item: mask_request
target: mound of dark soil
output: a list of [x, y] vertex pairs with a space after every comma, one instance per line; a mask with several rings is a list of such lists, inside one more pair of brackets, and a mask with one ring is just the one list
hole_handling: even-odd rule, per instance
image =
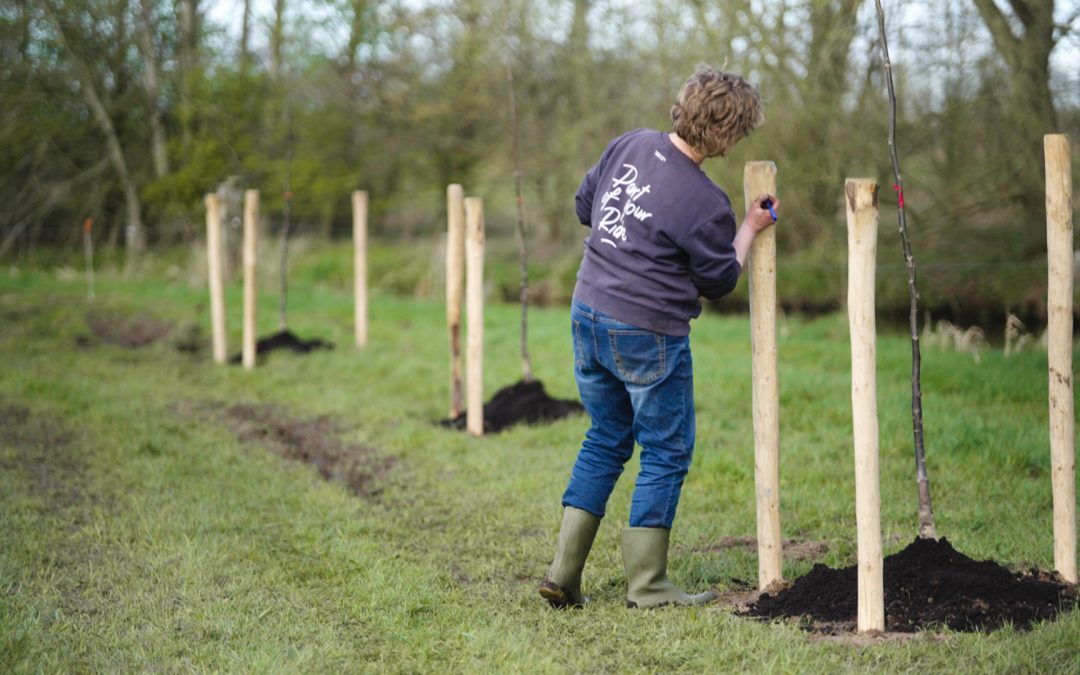
[[[497, 432], [519, 423], [534, 424], [557, 420], [570, 415], [584, 412], [584, 408], [578, 401], [572, 400], [554, 399], [548, 395], [541, 381], [535, 380], [529, 382], [521, 381], [501, 389], [484, 405], [484, 432]], [[442, 420], [439, 424], [459, 430], [465, 430], [467, 414], [463, 413], [454, 418]]]
[[[274, 350], [285, 350], [297, 353], [307, 353], [320, 349], [334, 349], [333, 343], [317, 338], [302, 340], [289, 330], [285, 329], [271, 335], [260, 338], [256, 342], [256, 354], [262, 356]], [[242, 363], [242, 354], [238, 353], [229, 358], [229, 362], [235, 364]]]
[[[884, 598], [887, 630], [901, 632], [943, 627], [959, 631], [995, 630], [1009, 624], [1021, 630], [1030, 628], [1036, 621], [1051, 620], [1077, 604], [1076, 587], [1066, 583], [1056, 574], [1041, 572], [1015, 573], [992, 561], [976, 561], [955, 550], [946, 538], [938, 540], [917, 539], [902, 551], [884, 558]], [[854, 630], [857, 618], [857, 566], [837, 570], [819, 564], [791, 586], [774, 594], [765, 593], [741, 615], [765, 618], [797, 617], [809, 622], [806, 628], [823, 632]]]

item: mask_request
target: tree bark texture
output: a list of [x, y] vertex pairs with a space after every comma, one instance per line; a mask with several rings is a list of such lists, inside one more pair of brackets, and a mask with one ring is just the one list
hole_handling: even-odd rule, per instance
[[160, 103], [160, 78], [154, 37], [155, 31], [152, 13], [149, 0], [139, 0], [141, 20], [139, 31], [139, 42], [143, 63], [143, 84], [148, 106], [151, 135], [151, 148], [154, 165], [155, 175], [159, 179], [168, 174], [168, 167], [166, 133], [162, 120], [162, 113]]

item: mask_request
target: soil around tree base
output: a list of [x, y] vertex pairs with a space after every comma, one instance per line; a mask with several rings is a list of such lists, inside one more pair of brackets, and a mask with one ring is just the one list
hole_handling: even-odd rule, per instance
[[[1019, 630], [1030, 629], [1036, 622], [1052, 620], [1077, 605], [1077, 586], [1066, 583], [1058, 574], [1033, 570], [1018, 574], [992, 561], [976, 561], [959, 552], [944, 538], [937, 540], [918, 538], [904, 550], [884, 558], [884, 595], [886, 631], [911, 632], [945, 627], [957, 631], [991, 631], [1010, 625]], [[801, 621], [807, 629], [817, 632], [833, 633], [855, 630], [857, 618], [857, 565], [835, 570], [819, 563], [790, 586], [775, 593], [764, 593], [739, 615], [771, 619], [784, 618]]]
[[[318, 349], [334, 349], [333, 343], [317, 338], [306, 340], [301, 339], [288, 329], [284, 329], [276, 333], [257, 339], [256, 344], [256, 355], [261, 358], [273, 350], [284, 350], [305, 354]], [[228, 361], [234, 365], [242, 362], [242, 353], [236, 353]]]
[[[548, 422], [584, 412], [584, 408], [577, 400], [554, 399], [548, 395], [542, 382], [538, 380], [528, 381], [522, 380], [497, 391], [489, 401], [484, 404], [484, 433], [497, 432], [519, 423], [536, 424]], [[438, 424], [460, 430], [466, 429], [467, 413], [463, 413], [455, 417], [442, 420]]]

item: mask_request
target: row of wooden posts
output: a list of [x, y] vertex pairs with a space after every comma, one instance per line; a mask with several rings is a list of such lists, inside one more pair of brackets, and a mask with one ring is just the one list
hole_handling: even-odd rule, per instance
[[[465, 197], [462, 185], [454, 184], [447, 188], [448, 230], [447, 253], [447, 317], [450, 347], [450, 414], [453, 419], [465, 411], [467, 432], [478, 436], [483, 434], [483, 309], [485, 243], [483, 205], [481, 197]], [[256, 365], [256, 290], [258, 239], [259, 195], [258, 190], [246, 190], [243, 199], [243, 321], [241, 362], [248, 370]], [[215, 192], [205, 195], [207, 234], [207, 256], [211, 314], [213, 360], [221, 365], [227, 362], [221, 209], [220, 198]], [[355, 345], [360, 348], [366, 346], [368, 338], [367, 240], [368, 220], [368, 195], [366, 191], [354, 191], [352, 195], [354, 253], [354, 309]], [[467, 401], [462, 381], [461, 314], [463, 294], [465, 298], [467, 322]]]
[[[879, 445], [876, 391], [875, 289], [878, 218], [877, 183], [869, 179], [848, 179], [845, 186], [848, 230], [848, 306], [852, 367], [851, 392], [852, 398], [858, 562], [858, 631], [881, 631], [885, 628], [878, 449]], [[1078, 583], [1076, 556], [1075, 427], [1072, 373], [1073, 317], [1073, 237], [1070, 146], [1067, 136], [1054, 134], [1044, 137], [1046, 182], [1048, 273], [1048, 365], [1051, 469], [1052, 474], [1054, 567], [1068, 582]], [[758, 236], [752, 249], [749, 272], [751, 314], [753, 419], [755, 447], [759, 589], [783, 580], [779, 502], [779, 410], [776, 338], [776, 264], [775, 227]], [[744, 169], [744, 193], [748, 204], [757, 194], [775, 194], [775, 166], [770, 162], [749, 162]]]
[[[848, 230], [848, 307], [852, 360], [852, 397], [858, 561], [858, 630], [884, 630], [883, 556], [881, 539], [876, 374], [875, 279], [878, 218], [877, 183], [869, 179], [849, 179], [845, 184]], [[1063, 135], [1047, 135], [1045, 140], [1048, 270], [1048, 346], [1051, 462], [1054, 522], [1054, 568], [1068, 581], [1077, 583], [1074, 412], [1072, 372], [1073, 253], [1070, 141]], [[776, 228], [770, 228], [756, 238], [749, 261], [753, 413], [759, 588], [764, 589], [783, 578], [779, 494], [779, 382], [776, 328]], [[462, 186], [455, 184], [447, 188], [447, 319], [450, 354], [450, 417], [466, 412], [466, 431], [476, 436], [483, 435], [483, 276], [485, 242], [482, 198], [464, 196]], [[258, 191], [248, 190], [244, 196], [244, 320], [242, 362], [247, 369], [255, 365], [255, 276], [257, 243]], [[226, 362], [218, 196], [211, 194], [206, 196], [214, 361]], [[367, 345], [367, 192], [353, 192], [355, 272], [355, 340], [358, 347]], [[776, 194], [776, 166], [771, 162], [748, 162], [743, 176], [746, 204], [759, 194]], [[463, 295], [467, 308], [467, 376], [462, 383], [461, 310]]]
[[[245, 190], [243, 198], [243, 322], [241, 360], [244, 368], [251, 369], [256, 365], [256, 287], [258, 251], [259, 190]], [[211, 317], [212, 351], [214, 362], [224, 364], [227, 360], [221, 209], [220, 198], [215, 192], [205, 195], [207, 234], [207, 256]], [[368, 334], [367, 269], [367, 193], [363, 191], [352, 192], [354, 247], [355, 345], [361, 348], [367, 345]]]

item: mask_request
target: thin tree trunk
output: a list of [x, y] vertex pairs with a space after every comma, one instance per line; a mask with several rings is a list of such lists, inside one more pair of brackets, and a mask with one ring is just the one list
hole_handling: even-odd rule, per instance
[[508, 18], [508, 37], [509, 43], [507, 51], [507, 75], [511, 124], [511, 137], [517, 220], [517, 235], [519, 250], [520, 282], [520, 294], [519, 299], [521, 310], [520, 335], [520, 349], [522, 361], [523, 381], [528, 382], [534, 381], [528, 346], [528, 261], [527, 244], [524, 215], [524, 203], [519, 153], [519, 134], [517, 112], [517, 105], [513, 72], [514, 44], [516, 40], [512, 24], [512, 18]]
[[851, 154], [851, 146], [841, 140], [846, 133], [842, 103], [848, 82], [849, 51], [856, 34], [856, 18], [859, 3], [855, 0], [843, 0], [839, 3], [827, 2], [812, 3], [809, 22], [811, 31], [803, 100], [806, 107], [803, 116], [804, 126], [803, 133], [808, 141], [807, 147], [828, 148], [828, 152], [813, 153], [812, 161], [816, 166], [807, 171], [810, 187], [809, 193], [814, 212], [827, 220], [832, 218], [836, 209], [835, 195], [843, 189], [845, 172], [848, 167], [847, 156]]
[[31, 41], [31, 29], [30, 31], [32, 17], [31, 4], [31, 0], [21, 0], [20, 4], [19, 19], [19, 53], [23, 62], [29, 61], [29, 52]]
[[346, 50], [347, 72], [351, 77], [356, 65], [358, 47], [365, 41], [366, 26], [364, 22], [367, 5], [367, 0], [352, 0], [351, 4], [353, 12], [352, 20], [349, 38]]
[[1008, 0], [1016, 21], [1011, 21], [993, 0], [974, 0], [974, 4], [991, 35], [996, 49], [1008, 67], [1011, 93], [1007, 106], [1014, 128], [1018, 151], [1014, 164], [1013, 189], [1021, 204], [1031, 210], [1043, 208], [1043, 188], [1042, 181], [1043, 157], [1040, 139], [1046, 134], [1057, 130], [1057, 117], [1050, 86], [1050, 56], [1056, 44], [1054, 33], [1054, 0]]
[[903, 182], [895, 143], [896, 117], [896, 99], [885, 29], [884, 12], [880, 0], [875, 0], [880, 41], [880, 49], [885, 72], [890, 103], [889, 137], [888, 141], [895, 183], [894, 187], [898, 195], [898, 225], [908, 277], [910, 304], [909, 323], [911, 338], [912, 362], [911, 380], [912, 398], [911, 404], [916, 467], [917, 471], [919, 536], [924, 539], [937, 539], [928, 476], [925, 463], [924, 433], [922, 413], [921, 376], [921, 355], [918, 328], [918, 300], [917, 269], [908, 234], [903, 195]]
[[129, 0], [116, 0], [110, 7], [110, 13], [114, 18], [116, 28], [111, 32], [113, 39], [109, 41], [110, 49], [109, 57], [106, 61], [109, 65], [112, 77], [111, 87], [105, 84], [105, 93], [107, 97], [110, 92], [124, 92], [129, 89], [128, 76], [130, 69], [127, 64], [128, 50], [128, 28], [127, 24], [129, 9]]
[[180, 73], [178, 110], [181, 130], [181, 142], [185, 158], [189, 154], [193, 139], [193, 119], [194, 115], [193, 96], [193, 88], [196, 66], [196, 54], [198, 41], [197, 26], [198, 0], [179, 0], [179, 21], [180, 25], [179, 56]]
[[589, 33], [588, 15], [592, 0], [573, 0], [573, 18], [567, 42], [570, 51], [568, 68], [570, 83], [568, 95], [568, 107], [572, 120], [582, 114], [587, 109], [587, 87], [592, 73], [591, 58], [588, 47]]
[[282, 51], [284, 27], [284, 15], [286, 7], [286, 0], [275, 0], [275, 10], [274, 21], [271, 28], [270, 43], [271, 58], [270, 71], [271, 77], [275, 82], [279, 80], [281, 72], [282, 62]]
[[250, 57], [249, 47], [250, 37], [251, 5], [251, 0], [244, 0], [242, 16], [241, 36], [240, 47], [240, 62], [242, 67], [245, 68], [249, 65]]
[[288, 239], [291, 227], [291, 203], [293, 195], [291, 189], [291, 173], [293, 148], [291, 104], [287, 102], [286, 113], [287, 120], [286, 157], [286, 169], [284, 187], [283, 222], [280, 238], [279, 277], [280, 282], [278, 311], [279, 317], [279, 330], [284, 331], [288, 329], [287, 314], [287, 296], [288, 288], [287, 277]]
[[160, 103], [160, 81], [156, 53], [154, 46], [154, 28], [149, 0], [140, 0], [141, 23], [140, 28], [140, 50], [142, 54], [144, 71], [143, 83], [150, 113], [151, 143], [155, 174], [159, 179], [168, 174], [167, 144]]

